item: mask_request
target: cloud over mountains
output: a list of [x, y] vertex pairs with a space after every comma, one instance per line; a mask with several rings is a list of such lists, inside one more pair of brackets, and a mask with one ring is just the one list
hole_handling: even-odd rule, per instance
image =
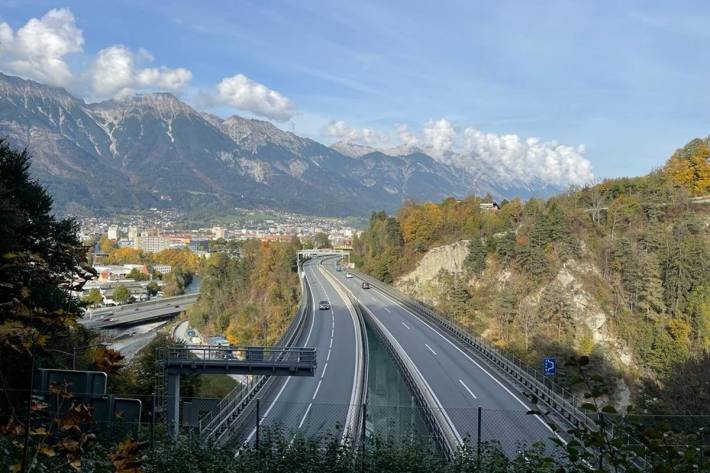
[[469, 170], [484, 163], [489, 169], [500, 174], [501, 178], [509, 177], [527, 182], [536, 180], [560, 186], [586, 184], [594, 179], [591, 163], [586, 159], [584, 145], [573, 147], [553, 141], [543, 141], [534, 137], [522, 138], [515, 134], [504, 134], [486, 133], [473, 127], [458, 127], [445, 118], [425, 122], [418, 131], [413, 131], [407, 125], [399, 124], [387, 133], [367, 128], [352, 127], [342, 120], [330, 122], [323, 131], [325, 135], [342, 143], [380, 148], [387, 154], [400, 154], [412, 149], [420, 149], [439, 161], [463, 169]]

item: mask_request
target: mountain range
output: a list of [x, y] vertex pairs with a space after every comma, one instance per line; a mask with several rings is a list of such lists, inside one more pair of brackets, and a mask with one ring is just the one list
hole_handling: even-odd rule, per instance
[[506, 178], [505, 171], [485, 165], [463, 168], [437, 160], [420, 149], [403, 147], [385, 150], [338, 142], [331, 147], [280, 129], [269, 122], [233, 116], [226, 119], [200, 112], [168, 93], [152, 93], [96, 103], [87, 103], [62, 89], [0, 73], [0, 137], [16, 147], [27, 147], [32, 156], [32, 174], [48, 186], [55, 200], [55, 208], [61, 213], [102, 213], [147, 208], [174, 208], [197, 213], [218, 212], [236, 208], [269, 208], [323, 216], [365, 215], [373, 209], [395, 210], [406, 200], [439, 200], [448, 196], [463, 197], [473, 193], [501, 198], [549, 194], [560, 189], [542, 182], [522, 182]]

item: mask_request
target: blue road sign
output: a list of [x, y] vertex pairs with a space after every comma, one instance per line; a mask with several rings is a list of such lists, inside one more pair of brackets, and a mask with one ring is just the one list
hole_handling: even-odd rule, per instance
[[546, 357], [545, 359], [544, 357], [543, 367], [544, 375], [547, 376], [555, 376], [556, 374], [556, 365], [557, 367], [556, 359], [553, 357]]

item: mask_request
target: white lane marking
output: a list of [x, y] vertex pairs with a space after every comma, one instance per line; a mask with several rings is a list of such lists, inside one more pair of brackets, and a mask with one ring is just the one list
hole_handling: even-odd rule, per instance
[[391, 312], [387, 307], [383, 307], [385, 308], [383, 309], [389, 313], [391, 313]]
[[328, 365], [328, 363], [326, 362], [323, 369], [321, 376], [321, 378], [322, 380], [325, 375]]
[[303, 416], [298, 426], [299, 430], [301, 428], [304, 423], [306, 418], [308, 415], [312, 407], [312, 403], [309, 403], [309, 404], [306, 411]]
[[[289, 382], [292, 378], [288, 376], [286, 380], [274, 399], [261, 419], [260, 424], [262, 423], [264, 419], [268, 416], [271, 411], [280, 398], [285, 389]], [[307, 346], [313, 331], [315, 318], [315, 297], [312, 291], [311, 295], [312, 295], [313, 308], [311, 324], [307, 338], [303, 346]], [[248, 437], [245, 443], [249, 443], [255, 434], [256, 432], [256, 428], [254, 428]]]
[[332, 274], [326, 268], [320, 268], [322, 274], [329, 285], [336, 291], [349, 313], [353, 326], [355, 337], [355, 367], [349, 408], [347, 414], [343, 436], [341, 439], [341, 443], [347, 442], [348, 436], [354, 433], [354, 409], [358, 392], [361, 392], [363, 379], [361, 375], [362, 371], [363, 356], [361, 352], [362, 348], [362, 336], [357, 314], [353, 305], [347, 295], [344, 288]]
[[[422, 323], [448, 343], [479, 368], [517, 401], [521, 405], [527, 410], [531, 410], [522, 400], [496, 378], [487, 370], [467, 354], [460, 348], [428, 323], [414, 314], [408, 309], [398, 304], [392, 299], [381, 291], [377, 290], [377, 292], [381, 294], [390, 301], [398, 305], [413, 318]], [[566, 445], [568, 443], [544, 421], [539, 415], [535, 414], [534, 417], [559, 439]]]
[[465, 384], [463, 380], [459, 379], [460, 384], [463, 386], [474, 399], [477, 399], [476, 395], [472, 392], [470, 388]]
[[403, 326], [404, 326], [409, 330], [410, 328], [406, 323], [402, 321], [403, 322], [401, 322]]
[[331, 337], [329, 345], [329, 349], [332, 349], [333, 340]]
[[445, 410], [431, 387], [409, 355], [403, 348], [399, 342], [391, 333], [381, 321], [375, 317], [371, 310], [365, 305], [362, 307], [372, 316], [376, 323], [380, 325], [381, 330], [384, 332], [386, 337], [390, 338], [395, 345], [401, 352], [403, 356], [408, 361], [424, 384], [428, 393], [431, 395], [438, 408], [438, 410], [444, 417], [451, 430], [455, 436], [459, 445], [463, 445], [463, 441], [458, 431]]
[[330, 361], [329, 360], [331, 353], [331, 349], [329, 349], [327, 355], [326, 361]]
[[315, 399], [318, 393], [321, 386], [322, 380], [321, 378], [318, 383], [315, 391], [312, 397], [312, 400], [316, 400]]
[[425, 343], [425, 345], [429, 350], [430, 351], [435, 355], [437, 355], [437, 354], [429, 345]]
[[[266, 419], [279, 398], [292, 378], [288, 377], [275, 398], [274, 399], [265, 413], [262, 417], [259, 423], [262, 424], [265, 419]], [[256, 428], [254, 428], [246, 440], [245, 444], [249, 443], [256, 432]]]

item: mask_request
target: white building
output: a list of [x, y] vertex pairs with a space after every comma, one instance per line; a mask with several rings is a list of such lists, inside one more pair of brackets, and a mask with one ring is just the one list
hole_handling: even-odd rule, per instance
[[128, 240], [131, 240], [135, 242], [135, 241], [139, 235], [139, 231], [138, 227], [134, 226], [129, 226], [128, 229]]
[[118, 240], [118, 226], [116, 225], [112, 225], [108, 227], [107, 237], [111, 240]]
[[135, 247], [145, 252], [157, 253], [161, 251], [170, 247], [170, 241], [162, 236], [141, 236], [136, 238], [135, 243]]
[[154, 271], [155, 271], [161, 274], [167, 274], [171, 272], [171, 265], [161, 264], [157, 264], [153, 266]]
[[214, 236], [215, 239], [225, 239], [225, 237], [226, 233], [225, 228], [219, 226], [216, 226], [212, 227], [212, 232]]

